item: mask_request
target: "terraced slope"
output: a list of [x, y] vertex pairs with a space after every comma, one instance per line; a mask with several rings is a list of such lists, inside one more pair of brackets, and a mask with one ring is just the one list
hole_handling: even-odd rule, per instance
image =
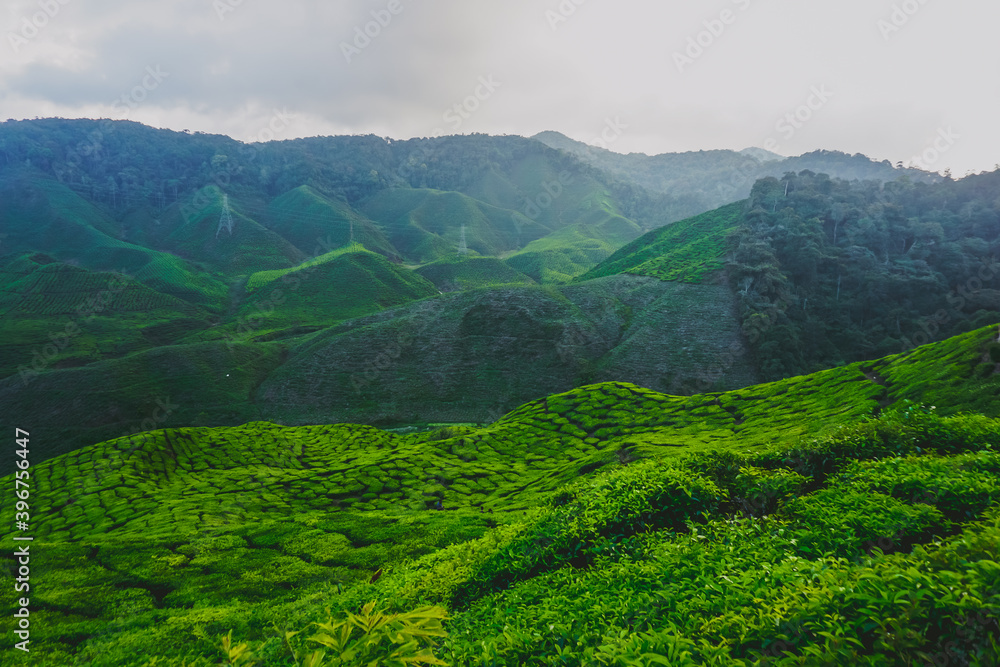
[[[234, 428], [182, 428], [133, 435], [99, 444], [32, 466], [33, 573], [50, 584], [32, 590], [38, 665], [121, 663], [130, 646], [170, 653], [208, 655], [218, 646], [216, 637], [235, 626], [238, 636], [259, 635], [274, 621], [296, 620], [339, 595], [342, 586], [363, 581], [380, 569], [400, 570], [401, 561], [518, 521], [512, 532], [489, 533], [488, 541], [501, 551], [520, 548], [510, 536], [548, 529], [532, 521], [561, 485], [613, 462], [629, 461], [638, 455], [671, 459], [696, 452], [727, 451], [765, 461], [775, 447], [793, 445], [830, 434], [905, 397], [922, 400], [928, 388], [912, 379], [948, 375], [952, 380], [941, 412], [964, 410], [988, 397], [996, 413], [1000, 374], [984, 375], [981, 368], [995, 334], [992, 327], [866, 366], [856, 365], [729, 393], [677, 398], [622, 383], [594, 385], [529, 403], [485, 428], [453, 427], [406, 435], [349, 425], [288, 428], [261, 422]], [[420, 566], [405, 595], [424, 588], [433, 596], [468, 595], [471, 603], [492, 589], [475, 544], [470, 543], [476, 570], [448, 564], [454, 550]], [[925, 514], [907, 519], [915, 532], [930, 516]], [[443, 580], [434, 565], [459, 568]], [[803, 467], [826, 465], [818, 454]], [[586, 498], [578, 485], [567, 498]], [[12, 603], [10, 587], [3, 590], [3, 601]], [[439, 580], [444, 588], [425, 588]]]
[[155, 291], [141, 282], [119, 274], [92, 271], [59, 262], [45, 255], [35, 254], [0, 258], [0, 377], [17, 374], [21, 380], [28, 380], [45, 369], [78, 366], [166, 344], [209, 326], [209, 314], [202, 309], [170, 295]]

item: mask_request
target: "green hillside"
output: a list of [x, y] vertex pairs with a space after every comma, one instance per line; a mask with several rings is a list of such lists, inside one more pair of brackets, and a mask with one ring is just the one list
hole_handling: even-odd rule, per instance
[[[288, 428], [259, 422], [232, 429], [179, 428], [127, 436], [32, 465], [32, 574], [47, 585], [32, 588], [32, 665], [217, 665], [227, 632], [254, 655], [240, 664], [292, 665], [321, 646], [314, 623], [335, 623], [371, 600], [386, 613], [415, 612], [444, 620], [441, 633], [419, 634], [414, 646], [371, 629], [370, 657], [425, 647], [451, 665], [645, 664], [656, 656], [670, 656], [670, 664], [764, 665], [780, 654], [808, 665], [811, 654], [846, 664], [897, 664], [936, 652], [943, 640], [973, 665], [996, 661], [1000, 588], [996, 567], [1000, 538], [1000, 422], [961, 411], [999, 410], [1000, 359], [992, 327], [886, 359], [726, 393], [677, 398], [620, 382], [593, 385], [526, 404], [485, 428], [451, 427], [404, 435], [351, 425]], [[992, 354], [992, 375], [980, 371]]]
[[370, 252], [359, 245], [336, 250], [291, 269], [254, 273], [247, 282], [248, 295], [231, 321], [220, 328], [223, 333], [234, 327], [238, 337], [250, 328], [257, 335], [277, 330], [305, 327], [316, 329], [438, 294], [432, 283], [412, 271], [395, 265], [380, 255]]
[[566, 283], [577, 277], [607, 258], [618, 248], [641, 234], [641, 229], [634, 223], [610, 211], [594, 208], [581, 217], [582, 221], [561, 229], [529, 244], [506, 260], [507, 264], [542, 283]]
[[[166, 345], [77, 367], [43, 369], [26, 384], [19, 374], [0, 379], [0, 402], [4, 413], [34, 424], [38, 438], [31, 460], [39, 462], [90, 443], [173, 424], [233, 424], [260, 419], [259, 409], [248, 399], [260, 382], [282, 362], [282, 349], [274, 344], [245, 345], [228, 339], [224, 342]], [[0, 473], [8, 474], [15, 463], [12, 459], [0, 463]]]
[[410, 261], [421, 263], [433, 261], [454, 253], [459, 248], [464, 228], [467, 247], [483, 255], [494, 256], [517, 249], [520, 245], [549, 233], [549, 229], [509, 210], [500, 209], [457, 192], [446, 192], [424, 189], [395, 189], [385, 191], [366, 201], [361, 208], [364, 214], [381, 225], [392, 244]]
[[44, 253], [64, 262], [71, 262], [95, 271], [113, 271], [129, 275], [158, 291], [209, 307], [224, 296], [225, 289], [218, 279], [180, 257], [120, 240], [120, 226], [98, 208], [67, 187], [54, 181], [36, 178], [21, 174], [0, 175], [0, 228], [4, 229], [4, 251], [8, 253]]
[[170, 207], [161, 218], [161, 224], [170, 232], [163, 242], [164, 248], [180, 256], [192, 258], [219, 268], [228, 275], [241, 276], [259, 271], [294, 266], [307, 256], [287, 240], [241, 212], [239, 202], [234, 198], [228, 199], [233, 223], [232, 230], [221, 228], [220, 223], [224, 208], [224, 192], [214, 185], [199, 191], [189, 205]]
[[653, 231], [621, 248], [603, 262], [579, 278], [583, 280], [622, 273], [650, 276], [661, 279], [697, 283], [723, 268], [728, 245], [728, 237], [740, 224], [746, 202], [737, 202], [718, 209]]
[[[16, 377], [0, 380], [0, 406], [9, 414], [46, 415], [39, 429], [46, 437], [36, 456], [51, 456], [50, 443], [58, 442], [63, 451], [105, 440], [137, 408], [135, 422], [141, 422], [158, 399], [189, 395], [171, 415], [170, 425], [235, 425], [252, 418], [294, 424], [349, 422], [398, 426], [434, 422], [486, 422], [527, 401], [597, 381], [623, 381], [676, 394], [731, 389], [753, 384], [758, 376], [734, 315], [735, 299], [725, 286], [681, 284], [634, 276], [615, 276], [556, 288], [533, 285], [498, 286], [422, 298], [439, 292], [429, 281], [374, 254], [349, 252], [310, 269], [288, 273], [235, 303], [233, 313], [215, 326], [193, 330], [171, 345], [78, 368], [47, 367], [26, 387]], [[248, 372], [254, 383], [228, 394], [231, 380], [220, 380], [232, 367]], [[82, 383], [99, 383], [100, 391], [79, 393]], [[217, 385], [227, 399], [207, 398]], [[199, 386], [196, 373], [203, 372], [208, 386]], [[54, 401], [53, 396], [73, 396], [73, 402]]]
[[327, 198], [309, 186], [303, 185], [271, 200], [268, 206], [270, 228], [308, 255], [314, 255], [316, 247], [341, 247], [355, 241], [374, 251], [389, 257], [398, 257], [399, 253], [391, 244], [377, 225], [354, 210], [344, 202]]
[[210, 317], [205, 311], [173, 296], [155, 291], [137, 280], [118, 274], [91, 271], [59, 262], [44, 254], [0, 257], [0, 377], [17, 374], [21, 382], [29, 382], [37, 373], [47, 369], [79, 366], [174, 342], [184, 336], [209, 327]]
[[315, 334], [290, 349], [287, 362], [265, 380], [254, 398], [262, 408], [285, 423], [357, 422], [386, 425], [490, 421], [526, 401], [598, 381], [617, 380], [675, 393], [735, 388], [754, 383], [757, 375], [733, 315], [734, 299], [726, 287], [668, 283], [632, 276], [617, 276], [563, 287], [511, 286], [452, 293], [348, 322]]
[[414, 271], [430, 281], [442, 292], [447, 292], [515, 284], [530, 285], [536, 282], [530, 278], [516, 271], [497, 258], [456, 254], [422, 266]]

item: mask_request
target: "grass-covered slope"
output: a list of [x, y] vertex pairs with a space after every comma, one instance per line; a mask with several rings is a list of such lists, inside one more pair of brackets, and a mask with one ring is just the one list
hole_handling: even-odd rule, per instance
[[440, 291], [445, 292], [520, 284], [525, 285], [535, 284], [534, 280], [512, 268], [498, 258], [456, 254], [422, 266], [414, 271], [431, 281]]
[[163, 247], [179, 256], [192, 258], [218, 268], [230, 276], [242, 276], [263, 270], [286, 268], [298, 264], [306, 258], [305, 254], [282, 236], [266, 228], [257, 221], [241, 211], [238, 201], [229, 198], [230, 217], [233, 223], [232, 229], [220, 228], [225, 202], [224, 194], [218, 186], [211, 185], [198, 192], [189, 204], [170, 207], [160, 221], [169, 234], [163, 239]]
[[633, 239], [641, 233], [639, 226], [611, 211], [598, 208], [588, 212], [579, 222], [563, 228], [529, 244], [506, 260], [508, 265], [542, 283], [566, 283], [577, 277], [607, 258], [618, 248]]
[[392, 244], [410, 261], [421, 263], [433, 261], [455, 253], [461, 244], [463, 228], [467, 247], [482, 255], [495, 256], [515, 250], [525, 243], [549, 233], [550, 229], [512, 211], [499, 208], [459, 193], [425, 189], [392, 189], [381, 192], [365, 202], [361, 209], [364, 214], [381, 225]]
[[665, 280], [673, 280], [697, 283], [723, 268], [728, 236], [740, 223], [746, 202], [737, 202], [709, 212], [657, 229], [626, 245], [581, 277], [582, 280], [621, 273], [650, 276]]
[[119, 274], [91, 271], [60, 262], [38, 253], [0, 258], [0, 378], [17, 373], [23, 381], [45, 369], [77, 366], [166, 344], [210, 325], [205, 311], [176, 297], [153, 290], [142, 283]]
[[215, 306], [225, 295], [225, 288], [217, 277], [177, 256], [122, 240], [124, 233], [120, 225], [94, 205], [66, 186], [53, 180], [18, 174], [4, 174], [0, 179], [0, 229], [4, 229], [3, 246], [5, 253], [31, 254], [40, 252], [64, 262], [72, 262], [90, 270], [124, 273], [141, 281], [156, 290], [207, 307]]
[[308, 255], [313, 254], [316, 246], [339, 247], [347, 245], [353, 241], [388, 257], [398, 257], [399, 253], [391, 244], [377, 225], [350, 207], [347, 203], [326, 197], [309, 186], [303, 185], [275, 198], [268, 203], [269, 228], [280, 235]]
[[414, 272], [394, 264], [382, 256], [357, 245], [334, 251], [291, 269], [261, 272], [251, 275], [246, 287], [248, 294], [241, 304], [235, 316], [235, 322], [222, 327], [223, 332], [233, 329], [237, 337], [256, 336], [270, 332], [301, 327], [320, 328], [439, 294], [432, 283]]
[[[975, 372], [991, 352], [992, 330], [981, 330], [896, 357], [728, 393], [676, 398], [623, 383], [593, 385], [526, 405], [485, 428], [451, 427], [406, 436], [353, 425], [286, 428], [261, 422], [225, 429], [183, 428], [134, 435], [99, 444], [32, 466], [32, 665], [133, 665], [219, 662], [222, 634], [249, 641], [255, 659], [232, 664], [293, 665], [288, 643], [308, 653], [321, 646], [308, 622], [336, 619], [373, 599], [389, 613], [440, 604], [447, 619], [437, 649], [425, 634], [417, 643], [454, 665], [601, 664], [761, 665], [787, 651], [803, 664], [863, 664], [866, 655], [883, 655], [882, 664], [903, 664], [947, 646], [971, 665], [995, 661], [1000, 588], [997, 572], [1000, 425], [983, 416], [953, 416], [999, 391], [1000, 377]], [[342, 654], [352, 642], [371, 660], [403, 646], [394, 636], [354, 631], [318, 665]], [[932, 410], [899, 399], [924, 399], [927, 388], [913, 378], [949, 376], [950, 389]], [[283, 630], [307, 630], [296, 639]]]
[[[732, 296], [718, 286], [693, 286], [628, 276], [613, 277], [564, 287], [514, 286], [453, 293], [345, 323], [314, 335], [291, 349], [288, 361], [262, 384], [256, 395], [257, 403], [290, 424], [341, 421], [387, 424], [490, 421], [523, 402], [600, 380], [619, 380], [676, 393], [745, 386], [754, 382], [755, 372], [732, 316]], [[687, 321], [688, 310], [698, 313], [696, 322]]]

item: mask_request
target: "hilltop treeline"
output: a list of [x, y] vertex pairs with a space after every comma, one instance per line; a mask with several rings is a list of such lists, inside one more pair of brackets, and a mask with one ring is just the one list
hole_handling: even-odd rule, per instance
[[806, 170], [756, 182], [739, 227], [729, 236], [728, 274], [739, 299], [744, 330], [757, 352], [763, 378], [778, 378], [895, 352], [995, 322], [1000, 303], [1000, 172], [931, 184], [901, 180], [880, 185], [874, 182], [850, 183]]

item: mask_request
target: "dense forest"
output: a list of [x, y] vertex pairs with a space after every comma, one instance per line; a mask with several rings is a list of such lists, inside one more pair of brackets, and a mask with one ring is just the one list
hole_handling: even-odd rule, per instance
[[525, 137], [477, 135], [393, 140], [371, 135], [317, 137], [261, 143], [243, 143], [223, 135], [159, 130], [130, 121], [45, 119], [30, 121], [10, 121], [0, 124], [0, 171], [30, 167], [54, 178], [118, 213], [135, 206], [148, 205], [161, 210], [204, 186], [215, 185], [237, 195], [275, 197], [303, 184], [352, 204], [383, 189], [406, 187], [461, 191], [491, 171], [504, 172], [529, 156], [541, 154], [568, 170], [581, 171], [607, 185], [623, 204], [626, 216], [647, 219], [650, 226], [670, 222], [661, 215], [660, 196], [650, 195], [644, 189]]
[[731, 234], [727, 271], [740, 300], [744, 331], [755, 346], [763, 377], [774, 379], [901, 351], [994, 322], [1000, 302], [1000, 172], [935, 183], [913, 182], [906, 178], [881, 185], [875, 182], [852, 183], [807, 171], [759, 181], [755, 185], [738, 229]]

